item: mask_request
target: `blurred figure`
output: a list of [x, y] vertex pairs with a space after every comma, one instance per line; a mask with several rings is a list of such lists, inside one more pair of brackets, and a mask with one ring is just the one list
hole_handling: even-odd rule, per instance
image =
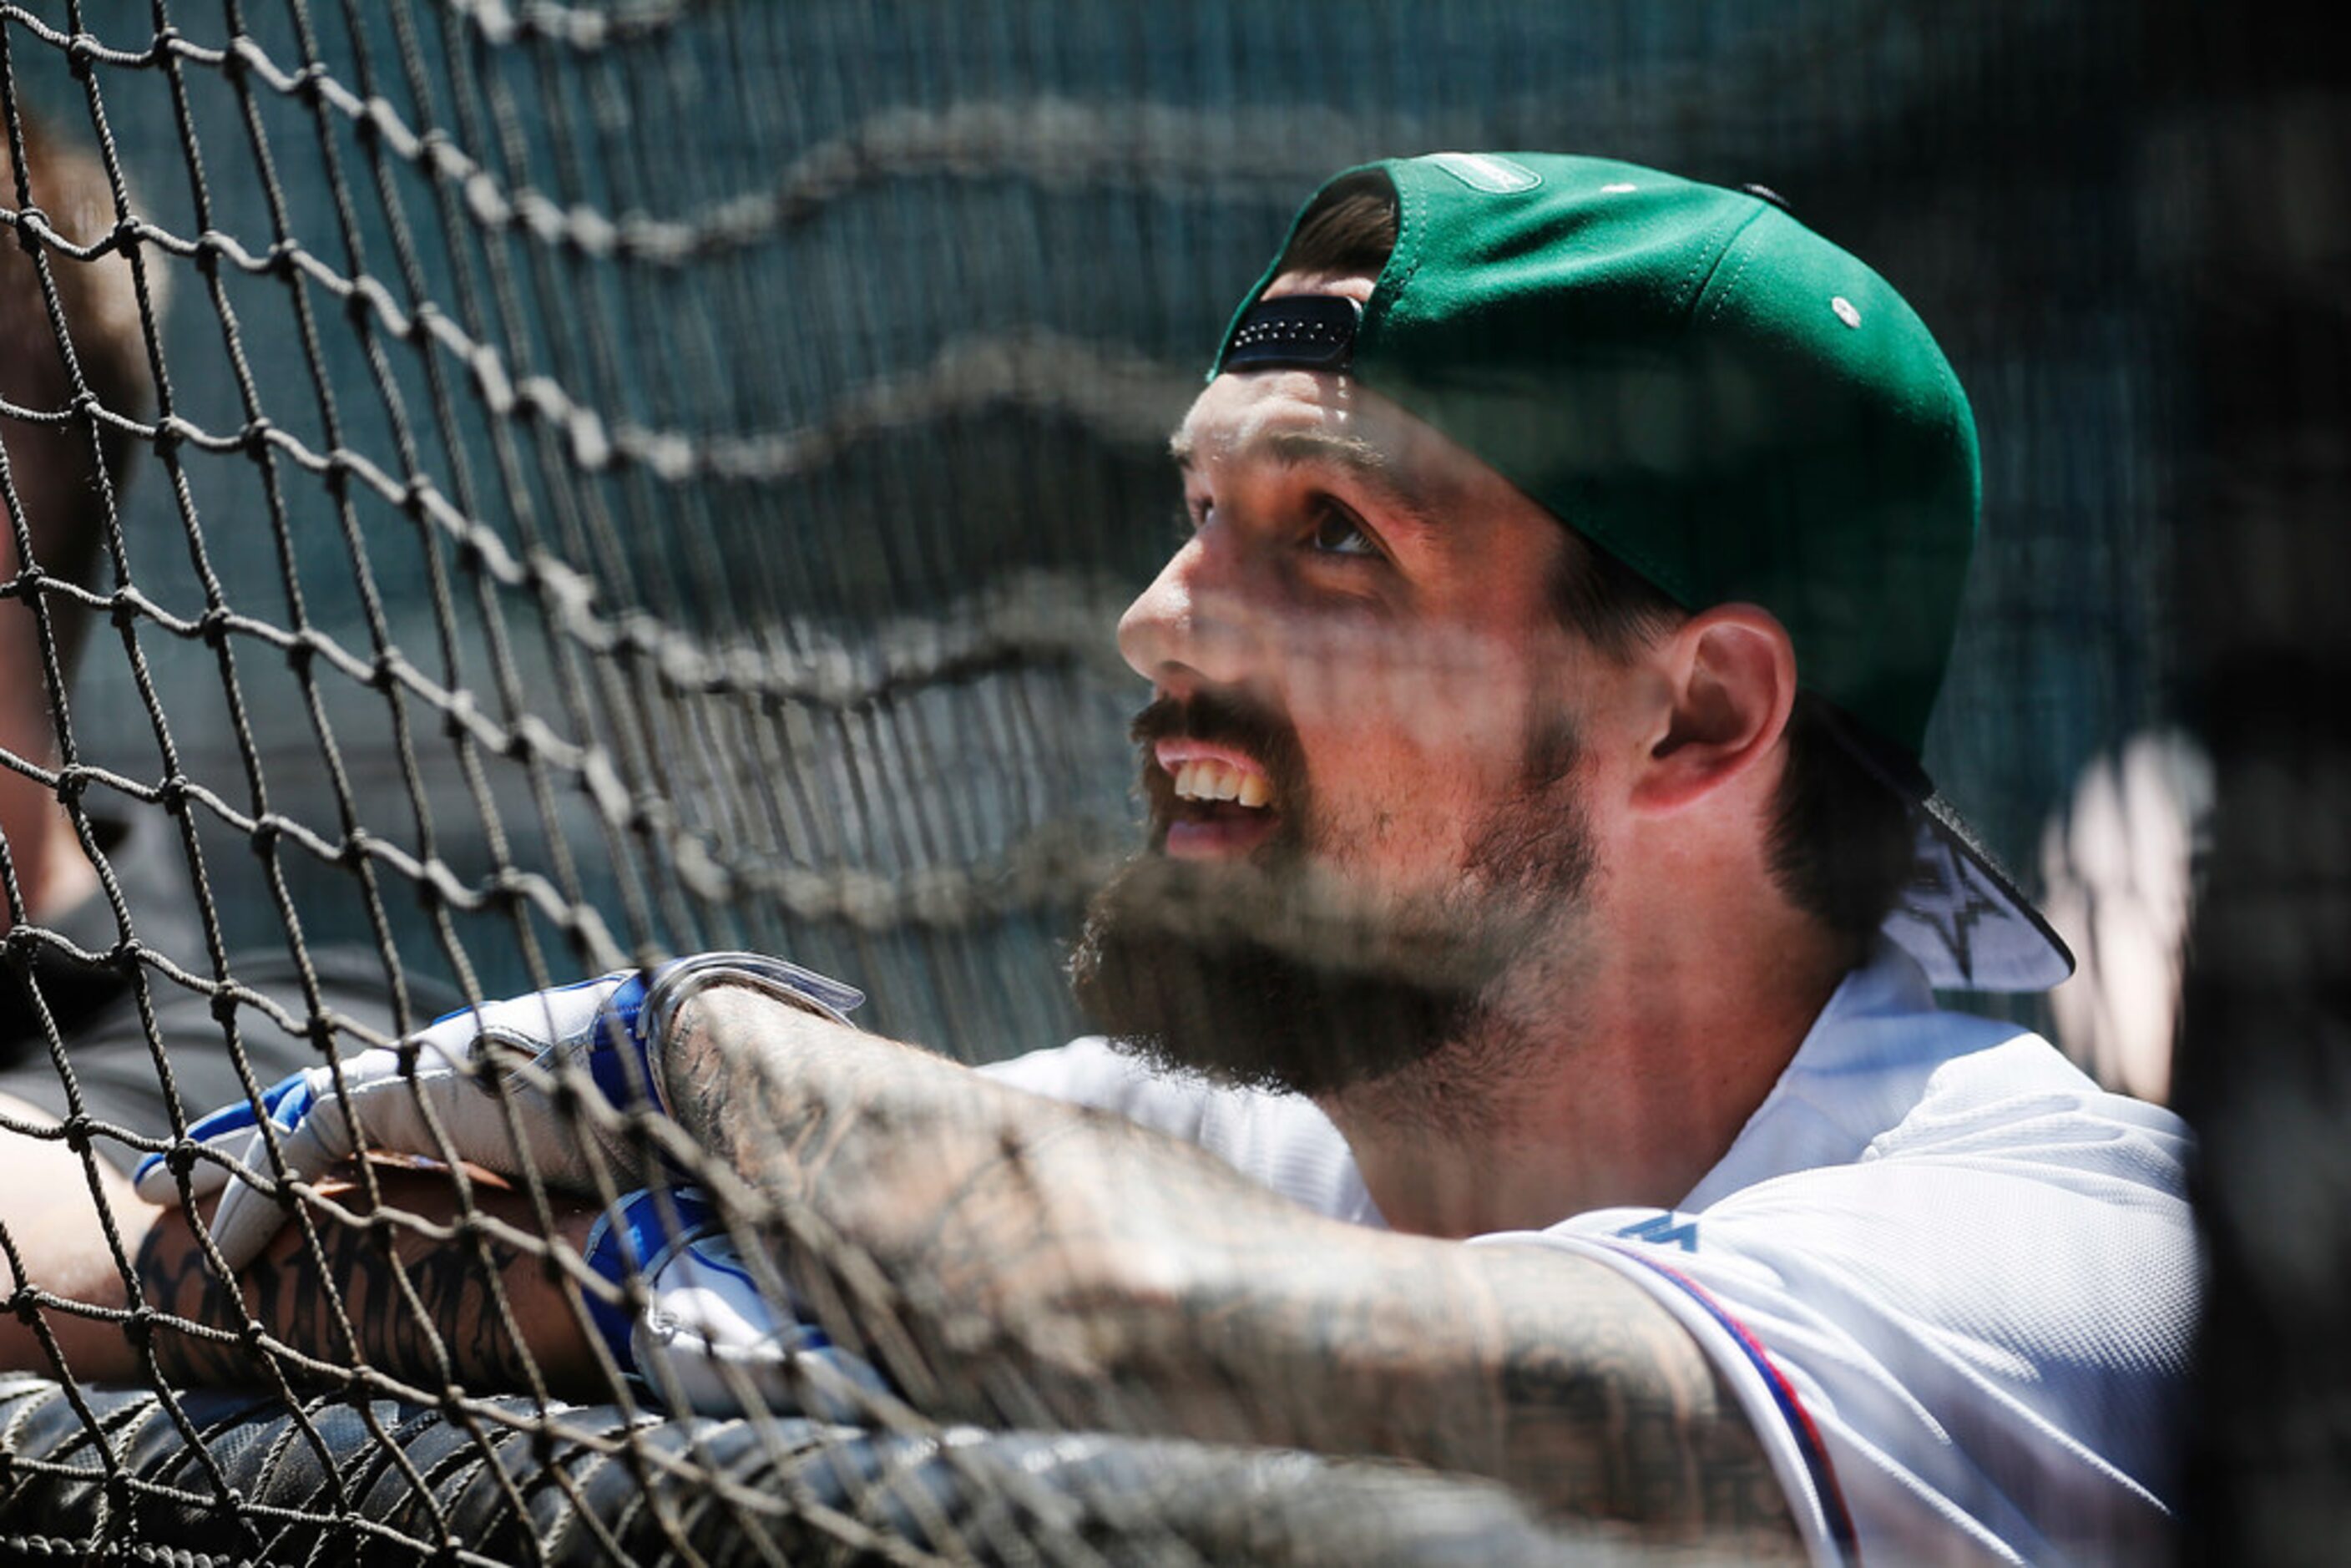
[[[20, 150], [0, 136], [0, 204], [12, 231], [0, 241], [0, 400], [20, 413], [0, 416], [0, 825], [7, 885], [0, 903], [0, 1228], [30, 1282], [53, 1293], [45, 1317], [70, 1370], [120, 1366], [125, 1343], [117, 1323], [60, 1309], [59, 1301], [122, 1305], [122, 1266], [110, 1247], [91, 1249], [93, 1202], [102, 1197], [121, 1225], [144, 1209], [124, 1177], [144, 1151], [112, 1129], [161, 1139], [173, 1129], [161, 1055], [183, 1104], [200, 1108], [244, 1094], [229, 1027], [214, 1015], [212, 997], [164, 980], [148, 958], [158, 953], [197, 971], [208, 967], [189, 850], [180, 825], [167, 814], [99, 787], [80, 794], [78, 823], [57, 787], [65, 733], [89, 734], [89, 720], [61, 724], [52, 695], [69, 685], [90, 628], [87, 607], [37, 582], [96, 584], [138, 437], [71, 413], [83, 389], [110, 415], [144, 420], [154, 396], [135, 270], [119, 250], [81, 260], [57, 246], [91, 246], [117, 224], [116, 183], [92, 152], [63, 139], [19, 105]], [[413, 1025], [388, 996], [383, 962], [375, 952], [310, 948], [301, 974], [287, 954], [234, 955], [233, 974], [303, 1019], [312, 993], [319, 1009], [384, 1035]], [[248, 1009], [237, 1014], [234, 1039], [263, 1082], [319, 1060], [319, 1045]], [[16, 1365], [53, 1365], [26, 1322], [0, 1319], [0, 1350]], [[412, 983], [410, 995], [429, 1017], [457, 998]], [[77, 1108], [89, 1123], [87, 1158], [68, 1128]], [[147, 308], [162, 310], [163, 273], [148, 276]], [[21, 1284], [0, 1253], [0, 1291]], [[138, 943], [138, 964], [114, 956], [127, 937]], [[19, 225], [36, 210], [46, 228]]]
[[2096, 758], [2083, 773], [2069, 808], [2048, 821], [2042, 847], [2046, 913], [2073, 946], [2080, 964], [2075, 977], [2051, 992], [2061, 1045], [2105, 1085], [2161, 1103], [2168, 1098], [2198, 845], [2207, 829], [2213, 790], [2211, 761], [2191, 740], [2177, 732], [2147, 732], [2132, 737], [2116, 757]]
[[[121, 967], [78, 960], [70, 948], [105, 956], [122, 935], [81, 834], [54, 783], [62, 751], [52, 692], [71, 681], [89, 625], [84, 606], [34, 586], [44, 578], [88, 585], [97, 573], [115, 502], [129, 474], [136, 444], [118, 429], [71, 416], [51, 423], [13, 413], [0, 419], [0, 835], [9, 884], [0, 905], [0, 930], [12, 934], [0, 1001], [0, 1220], [34, 1282], [76, 1296], [102, 1281], [106, 1260], [64, 1270], [47, 1266], [55, 1238], [88, 1230], [89, 1194], [101, 1190], [117, 1208], [131, 1200], [116, 1167], [84, 1158], [51, 1129], [72, 1107], [52, 1051], [134, 1010], [131, 977]], [[0, 141], [0, 204], [18, 217], [0, 252], [0, 400], [28, 415], [69, 412], [81, 388], [111, 413], [143, 418], [153, 393], [133, 269], [120, 253], [81, 262], [44, 243], [37, 260], [23, 222], [37, 211], [49, 230], [84, 246], [115, 225], [114, 185], [95, 156], [57, 138], [19, 105], [20, 144]], [[150, 812], [117, 817], [97, 798], [85, 798], [85, 821], [145, 942], [181, 956], [200, 951], [193, 898], [162, 820]], [[121, 1102], [99, 1083], [95, 1073], [84, 1108], [105, 1119], [121, 1114]], [[143, 1062], [152, 1109], [161, 1113], [161, 1085], [151, 1059]], [[29, 923], [47, 934], [25, 942], [16, 929]], [[125, 1039], [145, 1059], [143, 1027]], [[94, 1324], [64, 1324], [68, 1343]], [[27, 1334], [14, 1322], [0, 1334]]]
[[[99, 882], [54, 787], [26, 770], [55, 771], [60, 753], [39, 622], [45, 615], [61, 680], [69, 683], [88, 631], [87, 610], [66, 595], [27, 592], [26, 571], [89, 587], [102, 557], [111, 503], [127, 478], [136, 443], [116, 427], [69, 416], [78, 384], [113, 413], [143, 418], [153, 396], [132, 268], [119, 253], [87, 262], [47, 250], [48, 290], [19, 226], [0, 251], [0, 400], [26, 413], [65, 417], [56, 423], [0, 417], [0, 450], [5, 459], [0, 503], [11, 525], [0, 538], [0, 580], [14, 590], [0, 604], [0, 747], [12, 764], [0, 773], [0, 831], [16, 883], [14, 898], [0, 905], [0, 932], [25, 915], [43, 923], [90, 902]], [[37, 117], [22, 113], [23, 168], [10, 147], [0, 141], [0, 206], [37, 209], [49, 229], [86, 246], [110, 233], [116, 220], [112, 185], [99, 162], [80, 148], [58, 143]], [[51, 289], [68, 333], [61, 343], [51, 312]], [[9, 995], [10, 1026], [23, 998]]]

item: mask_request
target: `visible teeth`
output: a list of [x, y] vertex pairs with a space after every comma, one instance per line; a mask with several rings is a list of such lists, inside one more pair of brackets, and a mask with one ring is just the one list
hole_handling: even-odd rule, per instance
[[1177, 765], [1173, 774], [1173, 790], [1179, 799], [1207, 801], [1233, 801], [1246, 808], [1263, 808], [1271, 802], [1270, 787], [1260, 775], [1207, 758], [1189, 759]]

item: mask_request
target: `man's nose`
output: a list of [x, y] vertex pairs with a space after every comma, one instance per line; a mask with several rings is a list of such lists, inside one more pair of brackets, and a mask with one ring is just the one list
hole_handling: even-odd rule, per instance
[[1262, 675], [1263, 612], [1255, 603], [1248, 584], [1249, 565], [1237, 540], [1213, 527], [1192, 536], [1174, 555], [1150, 586], [1127, 609], [1117, 628], [1120, 650], [1130, 665], [1158, 689], [1180, 696], [1198, 688], [1239, 685]]

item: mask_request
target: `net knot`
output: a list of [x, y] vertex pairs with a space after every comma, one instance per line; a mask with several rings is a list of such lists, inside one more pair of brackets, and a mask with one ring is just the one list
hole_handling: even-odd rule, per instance
[[469, 690], [460, 687], [450, 692], [441, 716], [441, 733], [451, 740], [461, 740], [471, 732], [478, 714], [478, 706]]
[[215, 605], [206, 609], [198, 619], [199, 636], [207, 646], [217, 650], [226, 643], [232, 616], [231, 612], [224, 605]]
[[246, 422], [240, 433], [239, 446], [244, 455], [258, 460], [266, 456], [269, 438], [274, 431], [274, 423], [265, 416], [256, 415]]
[[183, 774], [173, 774], [161, 781], [157, 789], [157, 804], [168, 814], [177, 817], [185, 814], [191, 787], [190, 782]]
[[209, 1009], [215, 1021], [225, 1027], [233, 1024], [235, 1020], [239, 1006], [237, 999], [233, 993], [225, 988], [214, 992], [210, 999]]
[[18, 210], [13, 226], [19, 246], [29, 253], [37, 253], [41, 246], [40, 235], [48, 230], [49, 226], [46, 213], [37, 205], [27, 205]]

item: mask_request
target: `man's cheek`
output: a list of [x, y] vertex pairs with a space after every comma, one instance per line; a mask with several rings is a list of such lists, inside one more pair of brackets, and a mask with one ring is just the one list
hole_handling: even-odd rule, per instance
[[1315, 656], [1293, 661], [1288, 693], [1292, 716], [1301, 730], [1334, 730], [1359, 745], [1380, 746], [1428, 766], [1479, 768], [1484, 758], [1522, 750], [1527, 710], [1527, 672], [1491, 640], [1466, 632], [1382, 641], [1345, 635], [1317, 642]]
[[1311, 808], [1292, 822], [1298, 846], [1311, 862], [1336, 875], [1374, 904], [1423, 895], [1449, 886], [1457, 873], [1464, 839], [1458, 825], [1471, 815], [1467, 803], [1433, 780], [1419, 759], [1374, 758], [1358, 755], [1343, 788], [1316, 789]]

